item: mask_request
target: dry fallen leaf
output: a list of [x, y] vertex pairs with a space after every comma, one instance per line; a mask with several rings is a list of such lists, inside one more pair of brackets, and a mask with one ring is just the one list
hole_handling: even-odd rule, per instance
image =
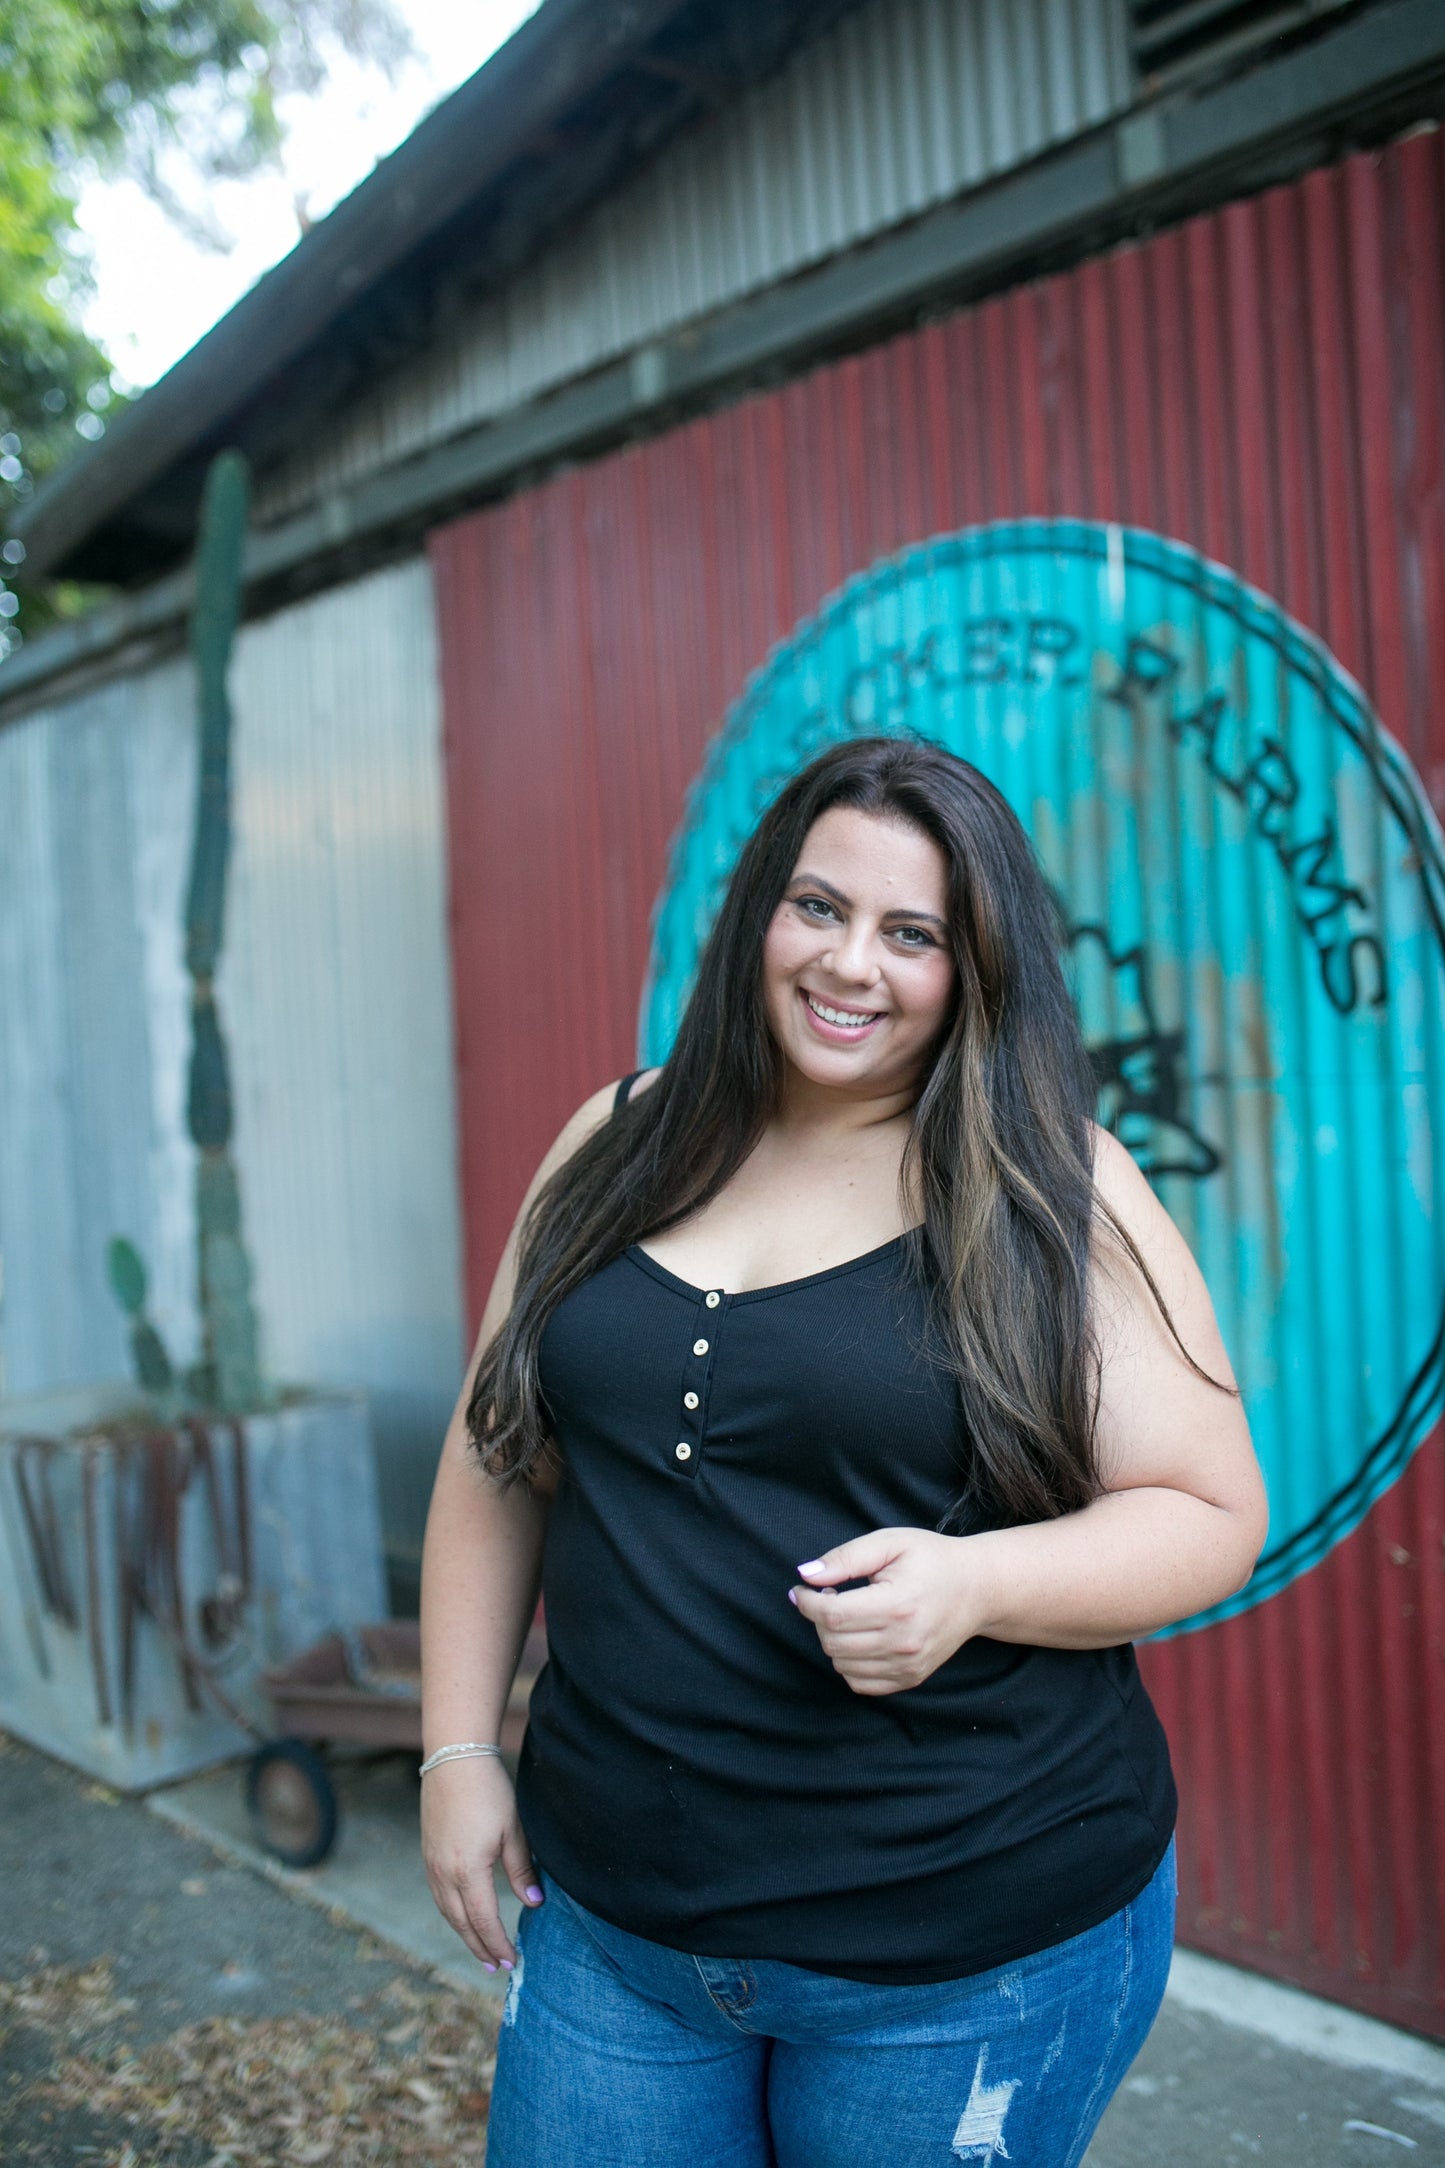
[[495, 2005], [397, 1975], [358, 2006], [354, 1998], [345, 2018], [296, 2016], [251, 2021], [217, 2015], [183, 2026], [163, 2040], [143, 2046], [115, 2038], [135, 1999], [117, 1995], [109, 1959], [81, 1969], [42, 1965], [17, 1982], [0, 1982], [0, 2030], [12, 2015], [52, 2035], [55, 2066], [31, 2090], [59, 2107], [88, 2107], [136, 2128], [137, 2142], [107, 2153], [103, 2168], [166, 2168], [176, 2145], [199, 2140], [211, 2147], [210, 2168], [482, 2168], [498, 2018]]

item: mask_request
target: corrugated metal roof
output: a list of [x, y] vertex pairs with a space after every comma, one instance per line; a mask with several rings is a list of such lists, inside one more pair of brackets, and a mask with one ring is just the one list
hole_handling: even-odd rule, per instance
[[239, 444], [258, 465], [324, 424], [351, 387], [408, 348], [425, 347], [450, 319], [458, 293], [493, 288], [716, 96], [736, 93], [855, 0], [570, 0], [545, 0], [511, 38], [227, 313], [98, 443], [77, 454], [37, 495], [18, 522], [36, 568], [125, 584], [163, 570], [188, 550], [207, 456], [224, 444]]
[[480, 304], [435, 349], [369, 386], [354, 406], [259, 487], [258, 519], [278, 520], [335, 487], [440, 441], [696, 318], [868, 239], [1110, 117], [1129, 103], [1131, 77], [1122, 0], [868, 0], [762, 84], [677, 142], [495, 296]]

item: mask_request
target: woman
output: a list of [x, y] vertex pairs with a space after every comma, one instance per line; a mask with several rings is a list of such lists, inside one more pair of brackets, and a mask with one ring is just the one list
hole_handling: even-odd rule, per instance
[[[739, 858], [668, 1064], [589, 1098], [546, 1154], [506, 1248], [440, 1462], [423, 1559], [424, 1859], [438, 1906], [483, 1964], [511, 1966], [489, 2135], [490, 2168], [902, 2168], [961, 2160], [1072, 2168], [1153, 2020], [1173, 1944], [1175, 1796], [1164, 1737], [1138, 1679], [1130, 1641], [1239, 1590], [1264, 1541], [1263, 1488], [1206, 1289], [1185, 1245], [1123, 1147], [1091, 1122], [1092, 1078], [1058, 960], [1060, 926], [1023, 829], [980, 772], [931, 744], [872, 738], [830, 750], [782, 790]], [[493, 1743], [540, 1584], [550, 1633], [514, 1795]], [[498, 1920], [494, 1861], [523, 1903], [516, 1949]]]

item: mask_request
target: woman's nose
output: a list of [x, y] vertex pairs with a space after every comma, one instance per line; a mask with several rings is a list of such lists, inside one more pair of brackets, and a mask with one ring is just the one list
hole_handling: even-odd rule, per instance
[[878, 975], [879, 967], [871, 931], [864, 926], [855, 924], [841, 930], [836, 941], [825, 955], [824, 962], [839, 977], [853, 983], [872, 984]]

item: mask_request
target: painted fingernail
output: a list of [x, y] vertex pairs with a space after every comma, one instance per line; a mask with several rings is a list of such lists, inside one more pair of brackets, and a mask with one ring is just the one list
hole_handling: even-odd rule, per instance
[[793, 1605], [797, 1605], [798, 1599], [796, 1591], [789, 1588], [788, 1595], [788, 1599]]
[[506, 1960], [502, 1960], [501, 1963], [503, 1969], [511, 1970], [514, 1969], [513, 1961]]
[[494, 1973], [498, 1969], [496, 1964], [490, 1961], [483, 1960], [484, 1968], [490, 1972]]
[[526, 1899], [534, 1904], [543, 1901], [543, 1891], [538, 1885], [528, 1885], [525, 1890]]
[[823, 1570], [823, 1562], [817, 1559], [800, 1564], [797, 1569], [802, 1575]]

